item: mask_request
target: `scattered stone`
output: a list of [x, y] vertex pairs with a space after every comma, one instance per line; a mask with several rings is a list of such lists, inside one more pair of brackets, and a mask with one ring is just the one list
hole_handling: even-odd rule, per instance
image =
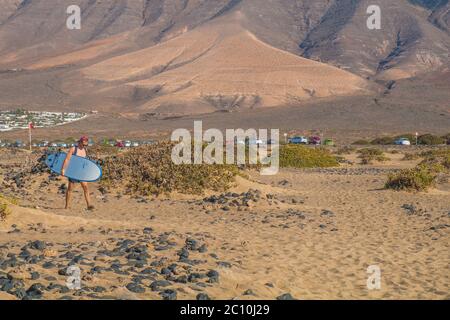
[[138, 284], [133, 282], [134, 283], [130, 283], [125, 287], [130, 291], [136, 293], [143, 293], [145, 292], [145, 288]]
[[30, 248], [37, 250], [42, 251], [45, 249], [46, 249], [46, 243], [42, 241], [38, 240], [34, 241], [30, 243]]
[[40, 278], [40, 276], [39, 272], [32, 272], [31, 275], [31, 280], [36, 280]]
[[43, 292], [45, 289], [45, 288], [42, 284], [38, 283], [34, 283], [36, 284], [31, 285], [29, 289], [26, 292], [27, 296], [28, 296], [33, 299], [38, 299], [42, 297]]
[[334, 217], [335, 215], [332, 211], [328, 210], [322, 210], [321, 215], [322, 217], [326, 216], [327, 217]]
[[217, 261], [217, 265], [220, 267], [226, 268], [230, 268], [232, 267], [231, 263], [223, 261], [219, 261], [218, 263]]
[[57, 266], [53, 263], [51, 262], [46, 262], [41, 266], [45, 269], [51, 269]]
[[171, 285], [171, 283], [169, 281], [165, 280], [157, 280], [159, 281], [155, 281], [150, 284], [150, 287], [152, 291], [160, 291], [160, 287], [166, 287]]
[[209, 279], [208, 282], [210, 283], [214, 283], [219, 282], [219, 274], [218, 272], [214, 270], [211, 270], [206, 274]]
[[196, 240], [189, 238], [187, 240], [186, 238], [185, 244], [187, 249], [193, 251], [199, 250], [198, 249], [198, 242]]
[[277, 297], [276, 299], [279, 300], [298, 300], [296, 299], [289, 293], [284, 293], [286, 294], [283, 294]]
[[211, 300], [211, 298], [206, 294], [204, 293], [200, 293], [196, 296], [196, 300], [203, 301], [207, 300]]
[[245, 296], [250, 296], [248, 295], [256, 296], [256, 295], [253, 291], [252, 289], [248, 289], [242, 294]]
[[177, 298], [177, 292], [175, 290], [169, 289], [167, 289], [163, 291], [159, 294], [162, 296], [163, 300], [176, 300]]

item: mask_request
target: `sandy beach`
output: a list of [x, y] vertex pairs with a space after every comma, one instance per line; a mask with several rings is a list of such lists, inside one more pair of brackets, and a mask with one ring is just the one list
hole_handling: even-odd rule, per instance
[[[403, 168], [414, 167], [418, 161], [402, 161], [402, 154], [388, 154], [389, 161], [372, 165], [343, 165], [337, 168], [307, 169], [282, 169], [277, 176], [265, 177], [254, 171], [248, 171], [246, 179], [238, 176], [234, 187], [225, 193], [208, 193], [201, 196], [176, 195], [153, 197], [130, 196], [112, 192], [102, 193], [95, 184], [90, 186], [97, 210], [86, 212], [81, 187], [76, 188], [72, 209], [64, 211], [64, 179], [41, 172], [25, 177], [23, 186], [17, 187], [16, 183], [2, 181], [3, 194], [19, 198], [19, 205], [12, 205], [12, 213], [0, 226], [0, 278], [13, 276], [26, 291], [33, 285], [38, 297], [46, 299], [190, 299], [273, 299], [288, 294], [297, 299], [449, 299], [449, 271], [450, 183], [444, 182], [427, 192], [401, 192], [383, 189], [387, 174]], [[64, 272], [71, 263], [81, 268], [81, 290], [68, 290], [65, 284], [68, 275]], [[23, 170], [22, 154], [6, 159], [3, 153], [1, 173]], [[377, 265], [381, 271], [381, 289], [369, 291], [367, 267]], [[1, 299], [16, 299], [15, 295], [3, 292]], [[350, 161], [357, 155], [351, 154], [345, 157]]]

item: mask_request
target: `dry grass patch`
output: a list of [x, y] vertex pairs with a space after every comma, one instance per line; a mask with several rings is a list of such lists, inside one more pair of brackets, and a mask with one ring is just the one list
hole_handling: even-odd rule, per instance
[[235, 177], [239, 172], [238, 167], [233, 165], [209, 165], [205, 164], [197, 165], [186, 165], [188, 164], [177, 165], [172, 162], [171, 155], [174, 144], [172, 143], [163, 142], [150, 146], [145, 146], [133, 149], [122, 154], [108, 157], [103, 160], [103, 167], [104, 177], [101, 183], [104, 188], [109, 189], [117, 189], [129, 194], [138, 194], [144, 196], [166, 194], [173, 192], [178, 192], [186, 194], [203, 194], [205, 190], [220, 191], [224, 191], [231, 187], [235, 181]]
[[280, 148], [280, 167], [301, 168], [314, 168], [335, 167], [339, 166], [338, 158], [332, 154], [329, 150], [322, 148], [311, 148], [303, 146], [297, 145], [287, 145]]
[[361, 164], [368, 165], [366, 164], [371, 164], [375, 161], [382, 162], [389, 160], [389, 158], [385, 156], [383, 151], [379, 149], [375, 148], [364, 148], [357, 151], [359, 154], [358, 158], [362, 159], [361, 160]]

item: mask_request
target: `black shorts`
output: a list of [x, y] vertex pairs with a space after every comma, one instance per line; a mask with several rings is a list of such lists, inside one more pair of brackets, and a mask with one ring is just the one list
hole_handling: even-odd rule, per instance
[[81, 183], [81, 181], [73, 179], [70, 179], [69, 177], [69, 182], [72, 183]]

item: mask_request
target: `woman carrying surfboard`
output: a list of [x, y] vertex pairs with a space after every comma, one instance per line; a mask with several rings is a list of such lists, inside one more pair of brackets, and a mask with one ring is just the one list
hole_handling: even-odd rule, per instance
[[[72, 156], [76, 156], [80, 157], [85, 158], [87, 157], [86, 148], [88, 146], [89, 140], [87, 136], [81, 137], [76, 146], [72, 147], [69, 151], [63, 163], [61, 171], [61, 175], [64, 176], [65, 174], [65, 170], [69, 164]], [[70, 201], [71, 203], [72, 193], [73, 189], [76, 183], [80, 183], [84, 191], [84, 195], [88, 210], [94, 210], [94, 207], [91, 203], [91, 201], [88, 187], [88, 183], [69, 178], [68, 188], [66, 194], [66, 202], [65, 209], [69, 209]]]

